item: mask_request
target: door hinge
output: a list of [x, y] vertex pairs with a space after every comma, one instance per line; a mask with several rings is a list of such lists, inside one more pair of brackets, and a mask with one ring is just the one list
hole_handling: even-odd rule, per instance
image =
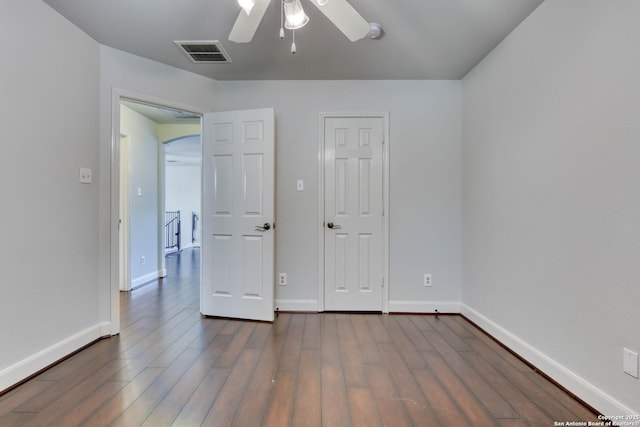
[[383, 275], [382, 280], [382, 288], [384, 288], [385, 284], [385, 280]]

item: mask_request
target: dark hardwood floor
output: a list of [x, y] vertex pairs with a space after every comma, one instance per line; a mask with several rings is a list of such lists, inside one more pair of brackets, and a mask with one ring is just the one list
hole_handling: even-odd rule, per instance
[[595, 415], [484, 334], [460, 316], [281, 313], [273, 324], [233, 320], [203, 318], [199, 313], [198, 250], [186, 250], [167, 258], [169, 277], [121, 295], [122, 334], [100, 341], [0, 397], [0, 426], [206, 426], [444, 426], [553, 426], [555, 421], [598, 421]]

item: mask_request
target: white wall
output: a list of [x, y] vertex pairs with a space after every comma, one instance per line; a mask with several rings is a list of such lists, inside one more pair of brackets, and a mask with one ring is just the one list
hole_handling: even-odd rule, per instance
[[640, 351], [640, 262], [640, 138], [640, 25], [640, 1], [547, 0], [463, 80], [463, 296], [464, 312], [596, 408], [608, 414], [640, 413], [640, 381], [622, 373], [622, 347]]
[[[318, 224], [323, 220], [318, 217], [318, 160], [319, 116], [320, 112], [388, 111], [390, 115], [390, 203], [390, 290], [391, 310], [427, 311], [457, 309], [460, 301], [461, 215], [461, 180], [460, 161], [461, 139], [461, 83], [457, 81], [240, 81], [234, 82], [216, 82], [216, 110], [274, 107], [276, 114], [277, 259], [275, 271], [288, 273], [288, 286], [275, 289], [279, 305], [294, 308], [312, 309], [318, 305]], [[423, 273], [433, 273], [434, 286], [430, 289], [422, 286]], [[296, 179], [305, 179], [305, 192], [296, 191]]]
[[118, 102], [114, 102], [114, 93], [123, 94], [136, 99], [154, 102], [190, 111], [203, 112], [212, 110], [214, 95], [214, 81], [208, 78], [104, 46], [100, 46], [100, 146], [99, 150], [100, 182], [99, 246], [100, 260], [99, 270], [100, 276], [100, 319], [112, 321], [111, 329], [114, 333], [119, 330], [117, 264], [112, 263], [116, 258], [117, 245], [111, 245], [110, 241], [117, 241], [117, 230], [111, 217], [117, 218], [117, 210], [114, 211], [116, 201], [112, 200], [111, 183], [111, 161], [115, 144], [112, 143], [113, 127], [118, 118], [114, 117]]
[[[0, 4], [0, 94], [0, 127], [2, 131], [2, 166], [0, 170], [0, 222], [3, 226], [0, 250], [0, 391], [101, 335], [98, 313], [98, 116], [99, 48], [95, 42], [39, 0], [3, 0]], [[79, 167], [93, 168], [93, 184], [79, 184]]]
[[[162, 124], [158, 125], [159, 133], [159, 139], [163, 143], [165, 151], [165, 211], [181, 211], [181, 249], [195, 246], [199, 248], [201, 241], [201, 156], [201, 124]], [[192, 241], [192, 211], [198, 216], [195, 242]]]
[[[180, 211], [181, 219], [181, 249], [193, 247], [192, 238], [192, 212], [194, 212], [201, 218], [200, 208], [201, 190], [201, 169], [200, 164], [168, 163], [165, 170], [166, 195], [165, 202], [165, 209], [168, 211]], [[196, 245], [199, 246], [199, 239]]]
[[158, 257], [158, 252], [162, 244], [158, 237], [159, 216], [158, 155], [159, 146], [158, 137], [158, 125], [154, 122], [125, 106], [121, 104], [120, 115], [120, 131], [129, 137], [130, 145], [129, 187], [129, 237], [130, 271], [131, 287], [135, 287], [160, 277]]

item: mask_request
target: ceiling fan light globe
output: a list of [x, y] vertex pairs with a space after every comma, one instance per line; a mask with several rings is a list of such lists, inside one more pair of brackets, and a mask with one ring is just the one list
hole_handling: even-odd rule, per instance
[[255, 0], [238, 0], [238, 3], [245, 12], [248, 16], [255, 4]]
[[305, 13], [299, 0], [283, 0], [285, 19], [285, 28], [292, 30], [301, 28], [305, 26], [309, 21], [308, 17]]

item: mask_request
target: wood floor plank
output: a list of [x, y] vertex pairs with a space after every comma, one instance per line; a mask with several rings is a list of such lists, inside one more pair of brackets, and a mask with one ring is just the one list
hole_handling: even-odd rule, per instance
[[300, 364], [297, 377], [296, 396], [293, 417], [293, 426], [319, 427], [321, 424], [321, 394], [322, 390], [320, 354], [313, 348], [304, 348], [301, 353]]
[[282, 370], [297, 369], [299, 362], [305, 323], [305, 315], [298, 313], [291, 315], [291, 318], [284, 343], [284, 347], [282, 353], [279, 363], [278, 368]]
[[[144, 422], [143, 426], [152, 427], [163, 425], [168, 425], [174, 420], [187, 404], [202, 382], [206, 380], [205, 386], [210, 388], [216, 390], [217, 381], [221, 381], [220, 386], [224, 383], [228, 374], [228, 370], [212, 370], [215, 362], [226, 346], [231, 339], [231, 335], [218, 335], [185, 373], [182, 377], [154, 409]], [[207, 394], [211, 399], [211, 391]], [[206, 407], [205, 413], [210, 408]], [[213, 379], [209, 378], [211, 376], [215, 377]]]
[[351, 317], [342, 317], [336, 320], [338, 332], [338, 336], [340, 351], [345, 382], [347, 387], [360, 386], [368, 386], [368, 380], [365, 372], [364, 359], [361, 350], [354, 333]]
[[350, 387], [348, 390], [348, 396], [351, 418], [353, 427], [372, 427], [381, 426], [380, 417], [371, 389], [368, 387]]
[[110, 381], [103, 384], [77, 404], [69, 408], [65, 407], [64, 410], [56, 412], [54, 411], [46, 411], [46, 415], [41, 419], [33, 418], [34, 425], [44, 425], [41, 423], [49, 423], [53, 425], [66, 426], [79, 425], [84, 420], [88, 418], [96, 411], [107, 402], [127, 384], [126, 382], [118, 382]]
[[397, 392], [397, 399], [403, 403], [406, 411], [411, 421], [415, 425], [422, 425], [427, 420], [435, 420], [436, 417], [417, 383], [413, 374], [401, 356], [397, 347], [392, 343], [378, 343], [385, 367], [389, 373]]
[[337, 329], [336, 318], [333, 313], [329, 313], [321, 317], [321, 329], [320, 327], [322, 347], [321, 348], [321, 361], [323, 366], [334, 366], [341, 367], [342, 362], [341, 360]]
[[[532, 425], [521, 419], [499, 419], [498, 422], [500, 426], [501, 427], [532, 427]], [[551, 424], [545, 424], [548, 425], [553, 425]]]
[[348, 404], [347, 390], [345, 384], [343, 371], [341, 367], [333, 365], [323, 365], [321, 374], [322, 390], [322, 425], [326, 427], [347, 427], [351, 425], [351, 417]]
[[382, 359], [379, 353], [377, 345], [374, 337], [366, 322], [365, 318], [369, 316], [377, 316], [375, 315], [352, 315], [351, 320], [354, 331], [363, 361], [366, 365], [371, 363], [378, 364], [382, 363]]
[[498, 391], [516, 412], [520, 418], [528, 420], [533, 423], [538, 424], [551, 425], [554, 421], [546, 414], [504, 376], [501, 371], [495, 368], [485, 361], [476, 353], [464, 353], [461, 356], [484, 377], [487, 382], [497, 391]]
[[560, 419], [570, 420], [576, 416], [570, 411], [528, 378], [526, 374], [517, 369], [490, 349], [487, 344], [479, 340], [471, 339], [467, 342], [496, 369], [506, 378], [520, 390], [522, 390], [527, 397], [546, 413], [550, 418], [555, 420]]
[[471, 425], [480, 426], [497, 426], [495, 420], [489, 413], [470, 389], [466, 386], [457, 373], [453, 371], [441, 355], [434, 352], [424, 352], [424, 357], [427, 362], [430, 369], [438, 379], [466, 416], [470, 420]]
[[56, 381], [51, 381], [33, 380], [21, 385], [2, 397], [0, 400], [0, 414], [6, 414], [24, 405], [36, 396], [50, 388], [54, 387], [59, 383]]
[[457, 351], [473, 351], [466, 342], [451, 329], [447, 325], [446, 323], [441, 320], [449, 316], [425, 316], [425, 320], [433, 327], [434, 331], [438, 332], [442, 337], [446, 341]]
[[[103, 383], [113, 379], [113, 377], [129, 364], [129, 360], [109, 360], [105, 357], [97, 361], [97, 366], [85, 366], [77, 372], [76, 376], [70, 376], [63, 381], [58, 381], [55, 387], [49, 388], [13, 410], [21, 412], [31, 412], [48, 413], [48, 410], [57, 410], [63, 406], [71, 406], [77, 403], [74, 399], [78, 399], [83, 397], [88, 393], [97, 388]], [[64, 397], [65, 401], [60, 400]]]
[[175, 362], [170, 364], [142, 394], [124, 411], [120, 417], [113, 422], [112, 427], [117, 426], [127, 427], [128, 426], [140, 426], [148, 416], [167, 394], [202, 353], [202, 349], [194, 348], [188, 348], [181, 353]]
[[485, 381], [483, 377], [465, 360], [461, 357], [460, 353], [450, 346], [438, 332], [434, 331], [423, 331], [424, 336], [430, 341], [436, 350], [467, 387], [473, 392], [476, 397], [487, 409], [494, 418], [513, 418], [517, 417], [517, 413], [491, 385]]
[[474, 340], [478, 340], [482, 342], [490, 349], [515, 368], [523, 372], [528, 373], [533, 371], [531, 367], [526, 364], [521, 360], [506, 350], [499, 344], [485, 333], [467, 321], [460, 317], [457, 321], [470, 332], [473, 334], [473, 338], [462, 338], [468, 343], [474, 342]]
[[373, 336], [375, 342], [390, 342], [392, 341], [388, 330], [386, 326], [386, 321], [391, 317], [388, 315], [384, 315], [376, 316], [372, 315], [370, 316], [366, 316], [365, 320]]
[[394, 315], [394, 318], [398, 323], [407, 337], [413, 344], [413, 345], [418, 352], [433, 351], [435, 350], [429, 341], [424, 339], [424, 337], [421, 332], [409, 316], [405, 315]]
[[319, 350], [321, 346], [320, 322], [321, 316], [313, 315], [305, 315], [305, 327], [303, 339], [303, 348], [310, 348]]
[[420, 354], [414, 344], [404, 332], [397, 320], [396, 315], [392, 316], [389, 316], [387, 327], [392, 340], [408, 366], [412, 368], [422, 368], [425, 364]]
[[426, 320], [426, 315], [407, 315], [416, 326], [419, 330], [424, 331], [424, 330], [431, 331], [433, 330], [433, 328]]
[[156, 417], [152, 420], [150, 416], [143, 425], [151, 427], [169, 425], [182, 426], [201, 425], [203, 421], [227, 380], [229, 373], [229, 369], [221, 368], [213, 368], [203, 379], [193, 393], [183, 405], [175, 420], [167, 418], [165, 419]]
[[227, 426], [231, 425], [240, 401], [247, 388], [247, 384], [251, 380], [260, 352], [256, 349], [245, 349], [239, 356], [229, 375], [227, 380], [217, 396], [205, 418], [203, 424], [207, 426]]
[[0, 413], [0, 425], [4, 427], [23, 427], [29, 420], [31, 418], [36, 415], [36, 413], [24, 412], [9, 412], [5, 413]]
[[458, 315], [446, 315], [444, 316], [439, 316], [440, 321], [449, 327], [458, 337], [463, 338], [469, 338], [475, 336], [469, 329], [465, 328], [463, 324], [455, 320], [458, 319], [464, 319]]
[[275, 380], [275, 385], [273, 388], [269, 404], [266, 409], [263, 426], [270, 427], [278, 427], [291, 425], [291, 421], [295, 398], [297, 372], [292, 370], [278, 370]]
[[588, 420], [595, 421], [593, 412], [587, 408], [585, 406], [544, 377], [536, 372], [525, 373], [528, 378], [542, 389], [554, 399], [556, 400], [574, 414], [576, 420]]
[[257, 348], [259, 349], [264, 347], [266, 341], [272, 333], [272, 324], [264, 322], [260, 322], [256, 324], [254, 331], [244, 347], [247, 348]]
[[230, 368], [234, 366], [253, 332], [256, 326], [256, 322], [244, 322], [236, 334], [234, 334], [232, 339], [224, 351], [216, 361], [215, 366], [217, 368]]
[[[286, 335], [282, 333], [275, 335], [269, 333], [262, 347], [256, 348], [261, 354], [253, 374], [244, 392], [233, 420], [232, 425], [239, 427], [254, 425], [256, 426], [261, 424], [275, 384], [275, 378], [279, 361], [282, 353]], [[254, 348], [248, 346], [245, 348]]]
[[107, 352], [111, 353], [115, 346], [119, 346], [117, 336], [116, 339], [100, 340], [93, 345], [63, 361], [38, 376], [38, 380], [53, 381], [58, 381], [63, 379], [70, 375], [75, 375], [80, 367], [89, 364], [94, 363], [94, 360]]
[[495, 425], [503, 427], [550, 426], [557, 420], [596, 421], [594, 414], [461, 316], [387, 315], [332, 313], [277, 313], [274, 323], [203, 317], [199, 312], [199, 249], [187, 249], [166, 258], [168, 277], [120, 295], [121, 327], [120, 335], [97, 342], [0, 397], [0, 426], [147, 426], [233, 425], [237, 427], [268, 425], [316, 427], [321, 426], [383, 425], [396, 427], [432, 425], [480, 426]]
[[123, 413], [149, 386], [165, 369], [159, 368], [147, 368], [131, 381], [129, 382], [108, 401], [83, 422], [85, 425], [94, 426], [104, 426], [109, 425]]
[[385, 366], [377, 365], [367, 365], [366, 370], [372, 392], [378, 408], [382, 425], [387, 426], [403, 427], [412, 425], [408, 418], [402, 401]]
[[465, 415], [461, 412], [459, 407], [455, 403], [436, 378], [433, 373], [425, 369], [417, 369], [413, 371], [416, 379], [428, 401], [431, 408], [432, 408], [439, 425], [446, 426], [463, 426], [472, 425]]
[[175, 362], [178, 357], [182, 355], [187, 348], [191, 346], [206, 329], [206, 325], [202, 323], [202, 320], [199, 320], [175, 339], [170, 347], [161, 352], [146, 365], [149, 367], [161, 367], [165, 368], [170, 366]]

